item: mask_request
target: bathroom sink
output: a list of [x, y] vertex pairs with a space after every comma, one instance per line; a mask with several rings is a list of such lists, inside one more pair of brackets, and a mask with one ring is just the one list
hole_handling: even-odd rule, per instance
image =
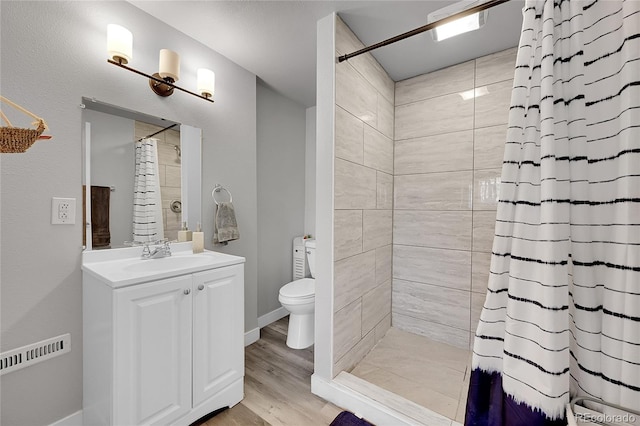
[[99, 279], [111, 287], [116, 288], [167, 278], [213, 269], [244, 262], [245, 258], [208, 250], [201, 253], [193, 254], [191, 243], [171, 243], [172, 256], [154, 259], [141, 259], [142, 247], [123, 248], [117, 249], [88, 251], [83, 253], [83, 259], [82, 270], [87, 273]]
[[163, 271], [205, 266], [212, 263], [212, 257], [205, 255], [184, 255], [180, 256], [173, 256], [155, 259], [146, 259], [131, 263], [123, 266], [123, 270], [131, 272], [159, 272]]

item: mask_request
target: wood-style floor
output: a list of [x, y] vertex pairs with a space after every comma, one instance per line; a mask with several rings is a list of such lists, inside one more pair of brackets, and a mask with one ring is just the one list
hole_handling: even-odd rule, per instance
[[223, 426], [280, 425], [295, 426], [328, 425], [343, 410], [311, 393], [310, 386], [310, 378], [313, 372], [313, 347], [302, 350], [293, 350], [286, 346], [286, 334], [288, 323], [288, 316], [260, 330], [262, 331], [260, 340], [245, 348], [245, 397], [239, 404], [195, 425], [204, 426]]

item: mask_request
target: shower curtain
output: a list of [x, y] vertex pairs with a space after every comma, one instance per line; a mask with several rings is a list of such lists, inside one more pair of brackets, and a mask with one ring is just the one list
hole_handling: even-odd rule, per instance
[[524, 23], [517, 58], [487, 294], [475, 337], [465, 425], [558, 425], [565, 424], [565, 406], [573, 396], [589, 396], [631, 408], [640, 408], [640, 0], [599, 0], [571, 1], [527, 0], [523, 9]]
[[161, 196], [158, 167], [157, 139], [146, 138], [136, 143], [135, 152], [134, 200], [133, 207], [133, 242], [154, 242], [164, 238], [164, 233]]

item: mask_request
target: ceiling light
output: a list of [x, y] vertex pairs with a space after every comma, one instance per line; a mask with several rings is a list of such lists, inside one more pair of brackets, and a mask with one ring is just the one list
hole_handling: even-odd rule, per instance
[[435, 37], [436, 41], [440, 41], [463, 33], [479, 29], [481, 25], [480, 22], [480, 13], [474, 14], [440, 26], [435, 28]]
[[[467, 32], [479, 29], [486, 23], [487, 14], [487, 10], [485, 10], [439, 25], [431, 31], [433, 37], [435, 41], [439, 41]], [[465, 0], [433, 12], [428, 15], [428, 22], [434, 22], [464, 11], [483, 2], [479, 0], [471, 1]]]

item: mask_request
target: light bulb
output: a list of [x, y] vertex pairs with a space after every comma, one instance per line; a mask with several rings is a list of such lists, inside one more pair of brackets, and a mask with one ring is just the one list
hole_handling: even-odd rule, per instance
[[201, 68], [197, 70], [197, 90], [202, 96], [207, 97], [213, 97], [215, 88], [215, 73], [208, 69]]
[[126, 64], [132, 59], [132, 33], [122, 26], [115, 24], [109, 24], [107, 27], [107, 47], [109, 58], [119, 63]]
[[168, 49], [161, 49], [159, 59], [159, 74], [163, 79], [167, 78], [171, 78], [175, 82], [179, 80], [180, 74], [180, 59], [179, 54], [175, 52]]

